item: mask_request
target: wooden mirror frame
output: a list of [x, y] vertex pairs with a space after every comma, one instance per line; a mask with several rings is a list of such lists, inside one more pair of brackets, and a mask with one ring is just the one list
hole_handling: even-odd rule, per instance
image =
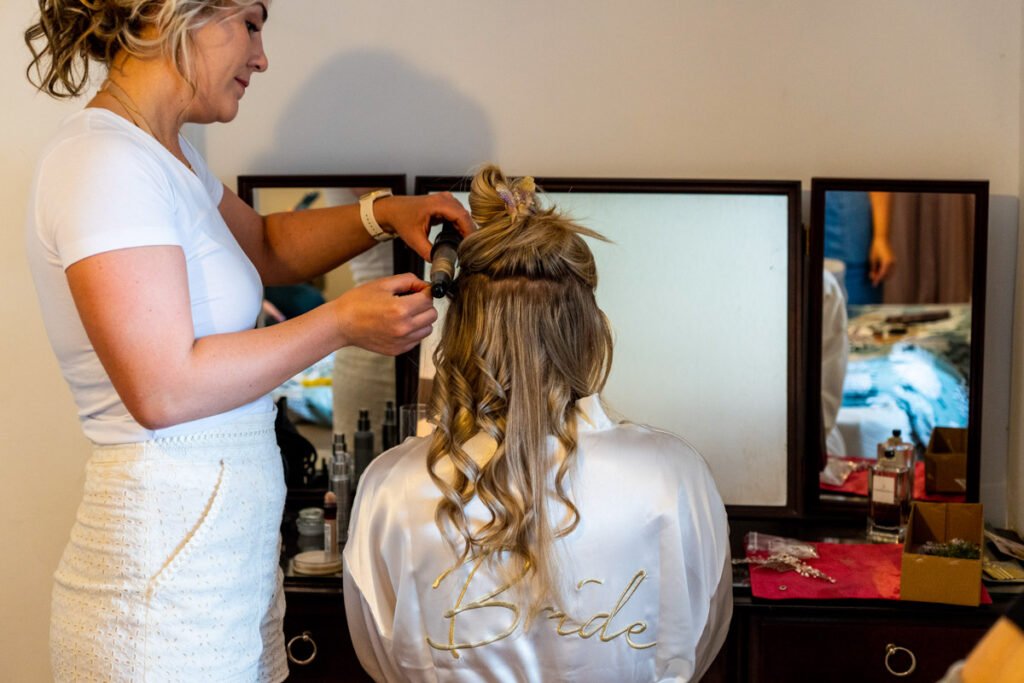
[[[787, 371], [786, 478], [786, 502], [782, 506], [742, 505], [727, 505], [730, 518], [795, 518], [802, 515], [804, 504], [804, 454], [806, 391], [805, 353], [806, 343], [803, 321], [804, 233], [801, 227], [800, 214], [801, 187], [799, 181], [757, 181], [591, 178], [537, 178], [536, 182], [546, 193], [583, 192], [587, 193], [708, 194], [756, 195], [761, 194], [786, 196], [788, 221], [787, 272]], [[398, 366], [398, 388], [400, 405], [417, 401], [420, 347], [401, 356]], [[470, 178], [445, 176], [441, 177], [416, 177], [415, 194], [426, 194], [439, 191], [468, 192]], [[395, 251], [402, 254], [403, 266], [396, 266], [403, 271], [416, 272], [423, 264], [422, 259], [403, 245]]]
[[[832, 191], [880, 191], [896, 193], [924, 193], [967, 194], [975, 196], [972, 271], [971, 318], [971, 356], [970, 360], [966, 502], [979, 502], [980, 458], [986, 286], [989, 186], [988, 181], [972, 180], [931, 180], [876, 178], [846, 178], [822, 177], [811, 180], [810, 221], [808, 232], [807, 284], [821, 281], [824, 264], [825, 193]], [[807, 383], [808, 408], [807, 412], [805, 497], [808, 504], [808, 513], [814, 516], [833, 517], [865, 516], [867, 507], [867, 500], [821, 500], [818, 474], [823, 453], [821, 395], [822, 287], [808, 286], [805, 316], [808, 342]]]

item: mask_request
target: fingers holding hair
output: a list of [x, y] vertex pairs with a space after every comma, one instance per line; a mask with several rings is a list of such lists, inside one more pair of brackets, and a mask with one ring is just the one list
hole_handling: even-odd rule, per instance
[[429, 240], [430, 226], [445, 221], [451, 221], [464, 237], [475, 231], [475, 226], [467, 209], [448, 192], [440, 192], [435, 194], [406, 197], [391, 197], [379, 200], [375, 206], [377, 219], [382, 225], [389, 226], [405, 243], [425, 260], [430, 260], [431, 244]]

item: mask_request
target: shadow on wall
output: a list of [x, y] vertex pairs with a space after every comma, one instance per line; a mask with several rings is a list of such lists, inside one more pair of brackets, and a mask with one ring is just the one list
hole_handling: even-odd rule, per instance
[[393, 54], [376, 50], [342, 53], [309, 76], [283, 112], [267, 152], [256, 161], [260, 172], [280, 174], [317, 173], [405, 173], [411, 176], [419, 174], [469, 174], [478, 164], [493, 160], [493, 132], [483, 108], [442, 78], [426, 73]]

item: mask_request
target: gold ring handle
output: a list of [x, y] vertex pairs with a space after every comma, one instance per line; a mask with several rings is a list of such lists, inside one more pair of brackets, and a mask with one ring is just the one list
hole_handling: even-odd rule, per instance
[[[286, 646], [286, 651], [289, 661], [297, 665], [302, 666], [308, 665], [314, 660], [317, 654], [317, 646], [309, 631], [305, 631], [300, 635], [292, 637], [288, 642]], [[295, 656], [292, 651], [293, 646], [297, 641], [308, 642], [311, 647], [311, 652], [307, 658], [300, 659]]]
[[[886, 645], [885, 666], [889, 673], [897, 677], [902, 677], [910, 675], [916, 668], [916, 657], [909, 649], [890, 643]], [[890, 663], [890, 657], [901, 652], [905, 653], [909, 658], [909, 667], [904, 671], [900, 672], [893, 669]]]

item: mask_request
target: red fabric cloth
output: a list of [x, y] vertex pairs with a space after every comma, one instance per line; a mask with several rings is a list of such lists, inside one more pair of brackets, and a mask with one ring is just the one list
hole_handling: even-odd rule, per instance
[[[925, 466], [922, 460], [915, 463], [913, 500], [932, 502], [964, 502], [965, 498], [962, 494], [928, 494], [925, 490]], [[865, 497], [868, 495], [868, 470], [865, 468], [852, 473], [840, 487], [820, 482], [820, 489]], [[844, 457], [838, 459], [856, 464], [876, 462], [870, 459], [851, 457]]]
[[[820, 557], [804, 561], [837, 581], [833, 584], [825, 580], [800, 576], [794, 571], [782, 572], [756, 565], [750, 565], [750, 579], [752, 595], [759, 598], [778, 600], [787, 599], [811, 599], [824, 600], [847, 599], [876, 599], [899, 600], [900, 590], [902, 544], [851, 544], [813, 543]], [[981, 604], [991, 604], [991, 598], [981, 585]], [[757, 553], [764, 556], [768, 553]]]

